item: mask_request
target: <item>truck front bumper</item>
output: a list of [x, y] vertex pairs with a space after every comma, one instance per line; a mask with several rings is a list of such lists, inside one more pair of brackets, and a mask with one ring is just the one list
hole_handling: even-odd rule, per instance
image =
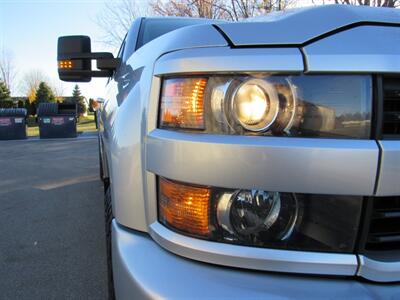
[[194, 261], [180, 257], [163, 249], [146, 234], [141, 233], [127, 229], [117, 224], [114, 219], [112, 227], [112, 243], [114, 284], [117, 299], [155, 299], [160, 298], [183, 299], [201, 298], [216, 299], [226, 298], [233, 299], [353, 299], [400, 299], [400, 284], [375, 284], [362, 282], [348, 278], [331, 278], [291, 275], [275, 273], [252, 271], [223, 267]]

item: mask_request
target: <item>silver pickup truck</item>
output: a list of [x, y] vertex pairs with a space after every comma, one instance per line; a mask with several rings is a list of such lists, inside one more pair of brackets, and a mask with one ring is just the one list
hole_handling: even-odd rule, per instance
[[[90, 81], [92, 77], [109, 77], [109, 91], [101, 111], [99, 139], [100, 161], [105, 188], [105, 211], [111, 287], [118, 299], [174, 298], [313, 299], [400, 299], [400, 9], [341, 6], [321, 6], [277, 13], [247, 21], [232, 23], [209, 20], [177, 18], [140, 18], [133, 23], [116, 58], [111, 53], [93, 53], [87, 36], [62, 36], [58, 42], [58, 67], [60, 78], [67, 81]], [[96, 60], [97, 68], [92, 68], [92, 60]]]

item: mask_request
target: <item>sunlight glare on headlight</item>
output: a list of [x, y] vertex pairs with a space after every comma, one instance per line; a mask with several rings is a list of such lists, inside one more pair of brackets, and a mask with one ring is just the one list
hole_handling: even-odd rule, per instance
[[255, 132], [267, 130], [275, 121], [279, 110], [279, 103], [277, 91], [274, 86], [266, 81], [259, 79], [250, 79], [250, 80], [242, 82], [237, 88], [233, 95], [231, 108], [235, 122], [241, 125], [244, 129]]
[[254, 84], [248, 84], [240, 87], [237, 93], [236, 109], [236, 113], [240, 121], [244, 123], [249, 125], [253, 125], [261, 122], [264, 116], [267, 112], [269, 108], [268, 98], [264, 91], [258, 86]]

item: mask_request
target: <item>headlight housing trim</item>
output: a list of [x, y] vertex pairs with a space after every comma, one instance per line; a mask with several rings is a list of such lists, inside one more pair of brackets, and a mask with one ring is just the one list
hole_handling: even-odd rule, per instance
[[358, 264], [356, 255], [352, 254], [330, 253], [311, 252], [288, 250], [283, 250], [260, 248], [214, 242], [183, 235], [169, 229], [157, 221], [149, 225], [149, 232], [152, 239], [165, 249], [180, 256], [203, 262], [226, 266], [255, 270], [304, 274], [311, 274], [333, 276], [352, 276], [356, 275]]

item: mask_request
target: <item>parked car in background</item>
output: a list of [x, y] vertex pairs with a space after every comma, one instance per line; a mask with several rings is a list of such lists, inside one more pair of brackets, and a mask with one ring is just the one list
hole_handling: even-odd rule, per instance
[[[397, 299], [400, 294], [400, 11], [395, 9], [343, 6], [323, 6], [276, 13], [244, 22], [232, 23], [180, 18], [139, 18], [131, 27], [116, 58], [108, 53], [92, 53], [88, 36], [60, 37], [58, 44], [59, 76], [65, 81], [89, 81], [93, 77], [109, 77], [109, 93], [102, 104], [99, 136], [100, 160], [105, 188], [105, 207], [110, 276], [117, 299], [174, 298], [222, 298], [305, 299], [330, 297], [352, 299]], [[97, 69], [92, 69], [91, 59], [97, 60]]]

